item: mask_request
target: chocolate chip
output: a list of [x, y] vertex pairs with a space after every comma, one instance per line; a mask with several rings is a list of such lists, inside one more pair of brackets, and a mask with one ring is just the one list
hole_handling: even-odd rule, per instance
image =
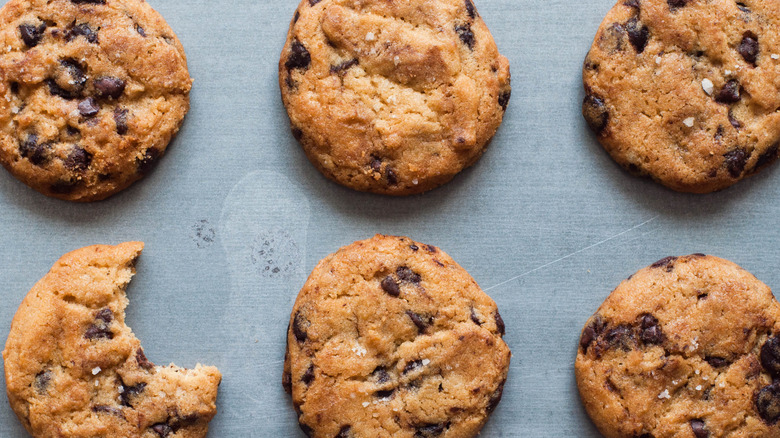
[[47, 391], [50, 382], [52, 378], [52, 374], [50, 370], [46, 370], [39, 373], [35, 376], [34, 384], [37, 394], [45, 394]]
[[776, 336], [772, 336], [767, 339], [760, 351], [760, 360], [763, 367], [771, 374], [776, 377], [780, 377], [780, 337]]
[[96, 315], [94, 319], [102, 321], [106, 324], [110, 324], [113, 320], [113, 313], [110, 308], [103, 308], [105, 309], [101, 309]]
[[609, 114], [604, 101], [598, 96], [588, 93], [583, 102], [583, 115], [591, 129], [598, 134], [602, 134], [608, 124]]
[[756, 394], [754, 402], [757, 410], [761, 418], [766, 422], [770, 424], [776, 423], [780, 417], [780, 383], [774, 383], [763, 388]]
[[604, 335], [604, 340], [608, 348], [619, 348], [625, 351], [630, 351], [634, 343], [634, 333], [630, 326], [626, 325], [620, 325], [610, 330]]
[[300, 17], [300, 12], [296, 10], [293, 20], [293, 24], [297, 23]]
[[674, 268], [674, 262], [679, 258], [674, 256], [670, 256], [662, 259], [652, 264], [650, 268], [665, 268], [667, 272], [672, 272]]
[[476, 313], [475, 309], [472, 306], [470, 309], [470, 319], [476, 324], [480, 326], [483, 324], [480, 320]]
[[705, 356], [705, 361], [709, 364], [714, 368], [721, 368], [730, 365], [730, 362], [726, 359], [720, 357], [710, 356]]
[[15, 94], [19, 94], [19, 83], [17, 82], [11, 82], [10, 87], [11, 91]]
[[98, 96], [104, 98], [110, 98], [117, 99], [122, 95], [126, 87], [126, 83], [121, 79], [114, 77], [102, 77], [95, 80], [93, 83]]
[[443, 433], [449, 428], [449, 423], [440, 423], [436, 424], [428, 424], [416, 426], [416, 430], [414, 438], [428, 438], [440, 436]]
[[502, 398], [505, 381], [503, 381], [490, 397], [488, 401], [488, 404], [486, 408], [487, 413], [493, 412], [498, 405]]
[[415, 360], [407, 363], [404, 368], [403, 373], [404, 374], [406, 374], [418, 368], [423, 366], [423, 361], [421, 360]]
[[72, 181], [58, 181], [50, 186], [50, 191], [54, 194], [69, 194], [73, 192], [77, 187], [77, 183]]
[[511, 96], [511, 90], [507, 90], [499, 94], [498, 99], [498, 103], [502, 108], [504, 111], [507, 109]]
[[292, 382], [291, 373], [288, 371], [284, 371], [286, 372], [283, 372], [282, 380], [282, 384], [285, 391], [289, 394], [291, 394], [292, 390]]
[[291, 45], [291, 52], [285, 64], [286, 70], [300, 69], [307, 70], [311, 62], [311, 58], [310, 54], [303, 44], [298, 40], [294, 40]]
[[719, 103], [727, 104], [739, 102], [740, 98], [740, 84], [736, 79], [732, 79], [727, 82], [720, 91], [715, 99]]
[[737, 120], [733, 114], [733, 108], [729, 108], [728, 115], [728, 119], [730, 123], [734, 128], [738, 130], [742, 128], [742, 123]]
[[758, 55], [760, 50], [757, 36], [751, 32], [748, 32], [744, 34], [740, 44], [738, 47], [738, 51], [746, 61], [754, 66], [756, 65]]
[[118, 417], [125, 418], [124, 413], [119, 409], [114, 407], [103, 405], [96, 405], [91, 408], [92, 412], [99, 413], [107, 413]]
[[340, 64], [331, 66], [330, 72], [336, 74], [340, 74], [344, 72], [354, 66], [359, 65], [359, 61], [357, 58], [341, 62]]
[[107, 2], [104, 0], [71, 0], [72, 3], [77, 4], [104, 4]]
[[741, 148], [738, 148], [734, 150], [729, 152], [724, 155], [725, 163], [730, 175], [734, 178], [738, 178], [743, 173], [746, 163], [748, 159], [748, 156], [745, 150]]
[[21, 37], [23, 41], [27, 46], [31, 48], [37, 46], [43, 36], [45, 30], [47, 26], [45, 23], [38, 26], [27, 24], [23, 24], [19, 26]]
[[388, 167], [387, 166], [386, 172], [386, 176], [389, 184], [392, 185], [397, 185], [398, 183], [398, 178], [396, 173], [392, 168]]
[[159, 435], [159, 436], [164, 438], [168, 436], [169, 434], [173, 433], [173, 429], [171, 427], [164, 423], [159, 423], [152, 426], [151, 425], [151, 429]]
[[138, 34], [139, 34], [143, 37], [147, 37], [147, 35], [144, 28], [139, 24], [136, 24], [135, 27], [136, 30]]
[[87, 79], [83, 69], [74, 59], [61, 60], [59, 67], [55, 73], [55, 77], [46, 80], [47, 85], [51, 94], [67, 99], [74, 99], [80, 97], [86, 84]]
[[465, 5], [468, 16], [472, 19], [476, 18], [477, 14], [476, 8], [471, 0], [465, 0]]
[[98, 44], [98, 33], [91, 28], [87, 23], [83, 23], [78, 25], [73, 26], [65, 35], [65, 39], [69, 42], [76, 38], [80, 36], [84, 36], [89, 43]]
[[580, 340], [580, 346], [584, 352], [582, 353], [587, 353], [589, 346], [599, 337], [606, 327], [607, 324], [602, 320], [600, 316], [595, 316], [591, 322], [583, 329]]
[[637, 53], [641, 53], [645, 50], [649, 37], [649, 29], [640, 23], [636, 16], [630, 19], [626, 24], [626, 30], [628, 34], [629, 40], [633, 47], [636, 49]]
[[389, 390], [384, 390], [376, 391], [374, 395], [378, 398], [383, 399], [389, 399], [394, 394], [395, 390], [396, 389], [387, 389]]
[[433, 316], [422, 315], [412, 311], [408, 310], [404, 313], [410, 318], [417, 328], [419, 334], [425, 333], [428, 327], [433, 324]]
[[[299, 426], [300, 428], [307, 437], [312, 437], [312, 436], [314, 432], [312, 428], [305, 424], [301, 422], [301, 420], [299, 417]], [[312, 1], [314, 0], [309, 0]]]
[[314, 6], [320, 2], [322, 0], [309, 0], [310, 6]]
[[420, 249], [419, 248], [417, 245], [413, 244], [412, 243], [409, 247], [412, 251], [416, 252]]
[[381, 283], [381, 288], [388, 294], [394, 297], [398, 297], [400, 294], [400, 289], [398, 284], [392, 276], [393, 275], [389, 275], [383, 279]]
[[339, 432], [336, 436], [335, 438], [349, 438], [352, 436], [351, 431], [351, 426], [347, 425], [341, 428]]
[[372, 373], [372, 377], [378, 384], [382, 384], [390, 381], [390, 376], [385, 368], [381, 366], [375, 369]]
[[109, 308], [105, 308], [96, 313], [95, 318], [95, 323], [89, 326], [85, 333], [84, 337], [89, 340], [102, 339], [113, 339], [114, 333], [110, 330], [109, 326], [113, 320], [113, 314]]
[[675, 12], [676, 11], [680, 8], [685, 7], [689, 0], [667, 0], [667, 2], [669, 6], [671, 12]]
[[82, 116], [87, 117], [92, 117], [98, 114], [100, 107], [97, 101], [94, 98], [90, 97], [79, 102], [78, 107], [79, 112]]
[[307, 333], [307, 327], [309, 323], [305, 319], [301, 314], [299, 310], [295, 315], [293, 320], [292, 327], [293, 332], [294, 336], [298, 342], [302, 343], [306, 341], [308, 336]]
[[769, 164], [770, 164], [776, 160], [780, 151], [780, 143], [777, 143], [768, 149], [767, 151], [760, 155], [753, 170], [757, 170]]
[[147, 358], [144, 353], [143, 349], [139, 348], [136, 352], [136, 360], [138, 364], [141, 368], [146, 369], [148, 370], [153, 368], [154, 364], [150, 361]]
[[160, 156], [160, 154], [156, 148], [150, 148], [145, 151], [143, 158], [138, 159], [136, 160], [137, 168], [139, 174], [145, 174], [149, 173], [157, 162]]
[[738, 9], [745, 13], [749, 13], [751, 12], [749, 8], [743, 3], [741, 2], [736, 2]]
[[696, 438], [709, 438], [710, 433], [705, 424], [703, 420], [699, 419], [692, 419], [690, 423], [691, 428]]
[[654, 316], [647, 314], [640, 316], [640, 327], [641, 329], [640, 338], [645, 344], [656, 345], [663, 343], [665, 337], [660, 327], [659, 322]]
[[458, 35], [460, 39], [469, 49], [473, 50], [476, 42], [474, 34], [471, 28], [470, 23], [464, 23], [466, 24], [456, 25], [455, 30]]
[[121, 403], [123, 406], [132, 407], [131, 399], [137, 396], [142, 393], [147, 385], [147, 383], [142, 382], [132, 386], [128, 386], [124, 385], [124, 391], [120, 395]]
[[38, 136], [35, 134], [29, 134], [25, 140], [19, 144], [19, 148], [20, 154], [23, 158], [27, 158], [33, 165], [39, 166], [48, 160], [48, 151], [51, 145], [45, 144], [38, 144]]
[[315, 365], [311, 364], [301, 378], [301, 381], [305, 383], [307, 386], [311, 384], [314, 381], [315, 377], [314, 370], [314, 366]]
[[613, 23], [606, 28], [605, 28], [598, 40], [598, 45], [601, 50], [610, 54], [623, 51], [626, 37], [627, 34], [624, 26], [619, 23]]
[[505, 324], [498, 310], [496, 309], [494, 313], [494, 317], [497, 331], [501, 336], [505, 335]]
[[128, 131], [127, 118], [129, 111], [123, 108], [117, 107], [114, 112], [113, 116], [116, 126], [116, 130], [119, 135], [125, 135]]
[[421, 276], [413, 271], [409, 268], [405, 266], [401, 266], [396, 269], [396, 274], [401, 281], [413, 283], [418, 284], [421, 282]]
[[64, 161], [65, 167], [73, 171], [82, 172], [88, 168], [92, 160], [93, 156], [88, 152], [84, 149], [78, 146], [74, 146], [68, 156]]
[[639, 0], [627, 0], [622, 3], [626, 6], [636, 8], [636, 9], [640, 9], [640, 5]]

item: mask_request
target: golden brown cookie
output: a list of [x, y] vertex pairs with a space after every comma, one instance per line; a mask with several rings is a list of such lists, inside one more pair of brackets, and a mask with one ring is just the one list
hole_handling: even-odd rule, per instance
[[279, 64], [279, 78], [283, 101], [289, 115], [294, 135], [298, 138], [311, 162], [328, 178], [353, 189], [391, 195], [408, 195], [424, 192], [446, 183], [462, 170], [476, 162], [501, 123], [510, 95], [509, 63], [499, 52], [488, 29], [471, 0], [394, 1], [370, 0], [303, 0], [295, 13]]
[[617, 287], [588, 322], [582, 333], [576, 361], [576, 376], [583, 404], [599, 430], [608, 438], [688, 438], [729, 437], [774, 438], [780, 436], [780, 351], [780, 306], [767, 286], [739, 266], [719, 258], [700, 255], [669, 257], [639, 271]]
[[163, 154], [189, 108], [189, 93], [192, 81], [189, 76], [183, 47], [163, 18], [142, 0], [10, 0], [0, 11], [0, 45], [5, 48], [0, 55], [0, 163], [20, 180], [45, 195], [72, 201], [94, 201], [103, 199], [124, 189], [142, 177]]
[[585, 62], [583, 71], [586, 94], [582, 112], [604, 147], [618, 163], [633, 173], [649, 176], [671, 189], [685, 192], [706, 193], [726, 188], [775, 161], [778, 155], [780, 138], [780, 3], [773, 1], [744, 0], [620, 0], [604, 19]]
[[500, 400], [509, 367], [511, 352], [503, 340], [504, 324], [493, 301], [483, 293], [471, 276], [440, 249], [401, 237], [377, 236], [343, 248], [322, 260], [314, 270], [299, 294], [291, 314], [283, 383], [292, 396], [302, 429], [313, 438], [379, 438], [475, 437]]
[[189, 370], [172, 366], [156, 366], [147, 359], [139, 342], [124, 321], [124, 311], [128, 302], [125, 289], [135, 271], [133, 266], [143, 247], [138, 241], [114, 246], [95, 246], [79, 249], [63, 256], [45, 277], [32, 288], [16, 313], [3, 354], [8, 398], [13, 409], [27, 430], [36, 438], [65, 437], [205, 438], [209, 422], [216, 413], [215, 403], [221, 376], [217, 368], [199, 366]]

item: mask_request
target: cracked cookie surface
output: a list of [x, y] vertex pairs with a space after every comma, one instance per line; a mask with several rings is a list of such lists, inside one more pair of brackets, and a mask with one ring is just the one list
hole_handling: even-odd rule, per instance
[[301, 427], [310, 437], [404, 437], [411, 438], [476, 436], [492, 411], [500, 401], [512, 354], [502, 337], [506, 329], [495, 304], [466, 272], [440, 249], [401, 237], [376, 236], [348, 246], [322, 260], [314, 270], [299, 294], [290, 317], [283, 382], [298, 412]]
[[353, 189], [391, 195], [408, 195], [427, 191], [446, 183], [462, 170], [477, 161], [500, 125], [510, 98], [509, 62], [498, 51], [492, 36], [471, 0], [398, 1], [366, 0], [303, 0], [295, 13], [279, 64], [279, 80], [283, 99], [295, 137], [300, 141], [310, 161], [327, 177]]
[[608, 438], [672, 438], [741, 437], [766, 438], [780, 436], [780, 335], [780, 306], [767, 286], [743, 269], [728, 261], [711, 256], [693, 255], [684, 257], [669, 257], [639, 271], [617, 287], [588, 322], [582, 332], [575, 367], [580, 394], [587, 411], [601, 432]]
[[182, 45], [162, 17], [143, 0], [11, 0], [0, 11], [0, 42], [5, 49], [0, 58], [0, 163], [21, 181], [45, 195], [67, 200], [83, 202], [101, 200], [124, 189], [144, 176], [163, 154], [172, 138], [177, 132], [189, 107], [190, 78]]
[[138, 241], [114, 246], [95, 246], [83, 248], [64, 255], [27, 295], [15, 315], [3, 355], [8, 398], [13, 409], [27, 430], [35, 437], [55, 437], [194, 438], [206, 436], [209, 422], [216, 413], [215, 403], [221, 376], [217, 368], [200, 366], [193, 369], [185, 369], [172, 366], [156, 366], [146, 358], [139, 341], [124, 322], [124, 311], [127, 304], [125, 289], [134, 273], [134, 264], [143, 247]]
[[603, 146], [618, 163], [633, 173], [650, 177], [671, 189], [684, 192], [707, 193], [726, 188], [774, 162], [778, 156], [780, 135], [780, 2], [753, 0], [620, 0], [604, 19], [584, 64], [583, 72], [586, 95], [582, 112]]

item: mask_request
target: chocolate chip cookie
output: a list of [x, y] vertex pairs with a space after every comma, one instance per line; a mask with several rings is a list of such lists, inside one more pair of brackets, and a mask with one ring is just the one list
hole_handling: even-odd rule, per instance
[[94, 201], [103, 199], [124, 189], [147, 173], [163, 154], [172, 137], [178, 130], [189, 107], [189, 93], [192, 81], [188, 73], [183, 47], [163, 18], [143, 0], [11, 0], [0, 11], [0, 39], [4, 48], [0, 58], [0, 163], [21, 181], [45, 195], [72, 201]]
[[303, 0], [294, 15], [279, 64], [279, 79], [283, 101], [290, 117], [293, 134], [301, 143], [311, 162], [328, 178], [357, 190], [392, 195], [408, 195], [424, 192], [446, 183], [462, 170], [476, 162], [499, 127], [510, 98], [510, 74], [508, 60], [500, 55], [488, 29], [471, 0], [437, 0], [421, 2], [390, 2], [383, 0]]
[[608, 438], [672, 438], [741, 437], [768, 438], [780, 435], [780, 306], [767, 286], [738, 266], [721, 258], [699, 255], [665, 258], [638, 272], [617, 287], [588, 322], [582, 332], [576, 362], [576, 376], [583, 404], [599, 430]]
[[283, 383], [292, 396], [301, 427], [309, 437], [389, 437], [408, 438], [476, 436], [501, 398], [512, 354], [503, 339], [505, 326], [494, 302], [483, 292], [469, 274], [439, 248], [418, 243], [403, 237], [376, 236], [371, 239], [354, 243], [323, 259], [314, 270], [299, 294], [290, 317]]
[[173, 366], [155, 366], [145, 355], [139, 341], [125, 324], [124, 310], [128, 302], [125, 289], [134, 273], [134, 263], [143, 248], [143, 243], [132, 242], [114, 246], [94, 246], [80, 249], [63, 256], [45, 277], [32, 288], [16, 313], [3, 354], [8, 398], [13, 409], [27, 430], [35, 437], [141, 437], [145, 438], [206, 437], [209, 422], [216, 413], [215, 403], [221, 376], [217, 368], [198, 366], [194, 369], [184, 369]]
[[683, 192], [706, 193], [726, 188], [774, 162], [780, 149], [780, 3], [772, 1], [744, 0], [620, 0], [604, 19], [584, 64], [583, 72], [586, 95], [583, 105], [583, 115], [603, 146], [618, 163], [634, 173], [651, 177], [669, 188]]

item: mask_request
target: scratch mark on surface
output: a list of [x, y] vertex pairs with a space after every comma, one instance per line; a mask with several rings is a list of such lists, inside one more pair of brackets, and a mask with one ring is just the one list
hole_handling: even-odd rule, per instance
[[661, 215], [656, 215], [650, 219], [628, 229], [607, 238], [603, 240], [552, 261], [543, 265], [530, 270], [484, 290], [486, 292], [499, 287], [533, 273], [546, 268], [583, 252], [604, 244], [617, 238], [640, 228], [656, 220]]

